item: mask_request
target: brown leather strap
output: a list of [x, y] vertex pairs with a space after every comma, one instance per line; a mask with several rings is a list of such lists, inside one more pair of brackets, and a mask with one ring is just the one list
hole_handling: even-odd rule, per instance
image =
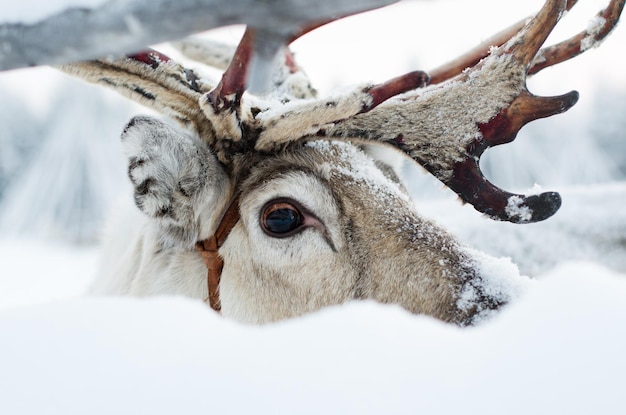
[[233, 228], [240, 219], [239, 208], [239, 194], [236, 194], [224, 214], [214, 235], [206, 239], [196, 243], [196, 247], [203, 259], [208, 271], [207, 277], [208, 293], [208, 300], [211, 307], [220, 313], [221, 305], [219, 294], [219, 286], [223, 265], [223, 260], [218, 251], [225, 241]]

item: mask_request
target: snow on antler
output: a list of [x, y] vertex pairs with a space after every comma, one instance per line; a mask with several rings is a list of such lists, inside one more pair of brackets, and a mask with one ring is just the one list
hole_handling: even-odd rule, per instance
[[[575, 91], [556, 97], [536, 97], [526, 89], [526, 75], [580, 54], [582, 44], [581, 34], [568, 42], [540, 51], [542, 45], [567, 8], [571, 8], [576, 1], [548, 0], [540, 12], [517, 33], [499, 47], [491, 48], [486, 58], [474, 51], [442, 69], [436, 70], [433, 78], [438, 84], [426, 89], [416, 91], [366, 114], [358, 115], [320, 129], [318, 135], [342, 137], [389, 143], [405, 152], [478, 210], [496, 219], [520, 223], [534, 222], [546, 219], [555, 213], [560, 206], [560, 196], [553, 192], [530, 196], [516, 195], [500, 189], [485, 179], [479, 168], [479, 158], [487, 148], [512, 141], [523, 126], [530, 121], [564, 112], [576, 103], [578, 95]], [[615, 25], [624, 6], [624, 0], [614, 0], [599, 16], [608, 16], [602, 29], [586, 35], [599, 39], [604, 37]], [[501, 39], [512, 33], [510, 29], [495, 37]], [[476, 63], [470, 69], [460, 72], [466, 63]], [[564, 46], [572, 43], [579, 44], [579, 49]], [[538, 53], [542, 58], [541, 67], [535, 59]]]
[[[213, 89], [193, 73], [159, 56], [147, 61], [141, 55], [115, 62], [102, 61], [64, 66], [64, 70], [76, 73], [87, 67], [85, 78], [110, 85], [198, 130], [202, 138], [210, 143], [223, 163], [229, 164], [236, 154], [249, 152], [276, 153], [293, 142], [323, 138], [382, 143], [394, 146], [411, 157], [478, 210], [495, 219], [521, 223], [536, 222], [550, 217], [560, 208], [561, 197], [555, 192], [526, 196], [507, 192], [490, 183], [480, 171], [479, 158], [488, 147], [511, 142], [523, 126], [530, 121], [564, 112], [576, 103], [579, 95], [574, 91], [557, 97], [539, 97], [530, 93], [525, 85], [527, 76], [582, 53], [590, 45], [603, 39], [617, 23], [626, 0], [611, 0], [608, 7], [599, 13], [596, 24], [565, 42], [542, 49], [542, 45], [565, 11], [574, 6], [576, 1], [548, 0], [536, 16], [526, 22], [520, 22], [493, 37], [494, 47], [489, 48], [484, 44], [432, 72], [431, 86], [426, 86], [430, 78], [424, 72], [416, 71], [376, 86], [365, 85], [334, 97], [313, 99], [313, 94], [303, 94], [302, 99], [279, 99], [275, 97], [258, 97], [246, 92], [248, 73], [253, 60], [256, 29], [248, 28], [220, 82]], [[172, 86], [171, 91], [145, 96], [141, 82], [154, 82], [158, 88]], [[114, 72], [120, 70], [137, 78], [136, 82], [118, 82]], [[326, 22], [322, 21], [291, 34], [290, 41]], [[289, 52], [285, 52], [285, 67], [296, 67]], [[94, 69], [102, 71], [94, 76]]]

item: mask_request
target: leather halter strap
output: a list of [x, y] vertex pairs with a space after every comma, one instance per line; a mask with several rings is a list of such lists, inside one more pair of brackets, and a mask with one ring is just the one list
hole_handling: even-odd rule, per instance
[[225, 241], [233, 228], [240, 219], [239, 206], [239, 194], [236, 194], [222, 217], [214, 235], [206, 239], [196, 243], [196, 248], [202, 257], [208, 270], [207, 278], [208, 292], [208, 299], [209, 304], [215, 311], [220, 312], [221, 306], [219, 291], [219, 287], [223, 265], [223, 260], [218, 251]]

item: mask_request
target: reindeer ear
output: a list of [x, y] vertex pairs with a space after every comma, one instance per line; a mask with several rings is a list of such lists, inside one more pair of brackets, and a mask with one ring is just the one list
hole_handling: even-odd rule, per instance
[[202, 112], [197, 102], [203, 94], [211, 90], [212, 86], [207, 84], [191, 70], [187, 69], [171, 60], [166, 56], [155, 51], [149, 50], [137, 54], [115, 59], [106, 59], [59, 65], [57, 68], [69, 74], [93, 83], [101, 84], [113, 89], [125, 96], [157, 111], [177, 121], [187, 128], [194, 128], [202, 137], [210, 140], [213, 134], [211, 125]]

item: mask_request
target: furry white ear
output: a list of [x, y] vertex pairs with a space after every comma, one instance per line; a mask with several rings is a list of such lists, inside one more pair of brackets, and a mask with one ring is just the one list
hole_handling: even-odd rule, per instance
[[182, 248], [191, 248], [201, 237], [201, 230], [206, 223], [211, 223], [216, 211], [222, 205], [219, 201], [230, 194], [230, 181], [223, 168], [205, 142], [188, 132], [154, 118], [140, 116], [132, 119], [122, 133], [122, 144], [124, 153], [128, 161], [128, 175], [134, 187], [134, 199], [137, 206], [143, 213], [155, 220], [158, 225], [162, 242], [167, 246], [178, 246]]

